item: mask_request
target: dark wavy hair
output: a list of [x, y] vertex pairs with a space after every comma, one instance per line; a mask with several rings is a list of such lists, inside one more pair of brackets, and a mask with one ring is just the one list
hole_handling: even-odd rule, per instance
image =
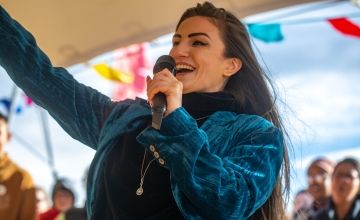
[[[224, 90], [232, 94], [240, 104], [242, 111], [248, 114], [253, 114], [261, 116], [270, 121], [281, 130], [283, 134], [287, 137], [287, 133], [284, 127], [275, 104], [276, 95], [270, 80], [262, 69], [258, 61], [252, 48], [250, 38], [246, 27], [236, 16], [222, 8], [216, 8], [211, 2], [205, 2], [201, 4], [199, 2], [196, 7], [190, 8], [185, 11], [181, 17], [176, 27], [176, 31], [182, 22], [190, 17], [199, 16], [208, 18], [219, 30], [225, 46], [224, 56], [228, 58], [239, 58], [242, 62], [242, 68], [235, 74], [230, 77], [225, 86]], [[277, 220], [285, 218], [285, 205], [284, 198], [288, 198], [290, 177], [290, 173], [288, 153], [285, 141], [283, 143], [283, 161], [276, 185], [271, 195], [264, 205], [255, 212], [249, 219], [262, 219]]]

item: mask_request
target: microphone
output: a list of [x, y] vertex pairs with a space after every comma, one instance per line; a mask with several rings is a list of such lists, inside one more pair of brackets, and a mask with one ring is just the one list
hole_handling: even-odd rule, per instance
[[[166, 98], [165, 94], [161, 93], [157, 93], [154, 97], [152, 101], [153, 104], [152, 109], [152, 127], [158, 130], [160, 129], [163, 116], [164, 113], [166, 109]], [[153, 69], [153, 73], [155, 74], [161, 71], [166, 68], [167, 69], [175, 75], [176, 75], [176, 64], [174, 60], [171, 56], [167, 55], [163, 55], [158, 58], [158, 59], [155, 64]]]

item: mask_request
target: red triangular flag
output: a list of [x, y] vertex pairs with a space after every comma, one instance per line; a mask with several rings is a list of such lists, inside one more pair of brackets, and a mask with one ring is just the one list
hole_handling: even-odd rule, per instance
[[359, 26], [356, 24], [355, 24], [346, 18], [342, 17], [343, 18], [336, 18], [328, 19], [328, 20], [333, 27], [340, 32], [346, 35], [348, 35], [360, 38], [360, 26]]

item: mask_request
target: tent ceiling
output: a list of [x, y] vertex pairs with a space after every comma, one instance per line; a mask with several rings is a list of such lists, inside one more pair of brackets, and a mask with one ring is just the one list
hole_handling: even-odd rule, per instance
[[[129, 1], [125, 0], [63, 0], [59, 1], [41, 0], [35, 0], [31, 1], [23, 0], [0, 0], [0, 4], [17, 20], [27, 28], [34, 35], [42, 49], [47, 53], [54, 64], [66, 66], [82, 62], [102, 53], [127, 45], [151, 40], [161, 35], [174, 31], [174, 27], [182, 12], [187, 8], [196, 4], [199, 0], [133, 0]], [[314, 1], [312, 0], [212, 0], [215, 5], [229, 9], [240, 18], [253, 14], [287, 6]]]

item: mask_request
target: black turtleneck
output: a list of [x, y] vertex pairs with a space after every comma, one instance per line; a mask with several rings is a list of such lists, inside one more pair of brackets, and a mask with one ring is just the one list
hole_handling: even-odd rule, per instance
[[[205, 118], [203, 117], [209, 116], [218, 111], [229, 111], [239, 113], [241, 112], [240, 106], [232, 94], [224, 92], [216, 92], [212, 93], [194, 93], [184, 94], [182, 98], [182, 105], [192, 117], [196, 119], [201, 118]], [[204, 122], [204, 119], [199, 121]], [[201, 126], [202, 122], [201, 124], [198, 126]]]
[[[150, 165], [145, 177], [143, 188], [144, 192], [141, 196], [137, 196], [135, 192], [139, 186], [141, 167], [144, 154], [144, 149], [136, 140], [136, 136], [146, 127], [141, 127], [135, 132], [126, 134], [119, 140], [119, 144], [111, 150], [104, 163], [103, 180], [99, 188], [94, 213], [94, 219], [102, 219], [106, 220], [113, 219], [183, 219], [181, 214], [175, 202], [171, 191], [169, 170], [154, 162]], [[214, 93], [192, 93], [183, 95], [182, 102], [183, 107], [188, 111], [190, 115], [196, 119], [203, 118], [197, 121], [199, 127], [206, 121], [207, 117], [217, 111], [228, 111], [239, 112], [239, 107], [236, 101], [232, 95], [224, 92], [218, 92]], [[147, 151], [144, 165], [144, 169], [153, 158], [151, 154]]]

